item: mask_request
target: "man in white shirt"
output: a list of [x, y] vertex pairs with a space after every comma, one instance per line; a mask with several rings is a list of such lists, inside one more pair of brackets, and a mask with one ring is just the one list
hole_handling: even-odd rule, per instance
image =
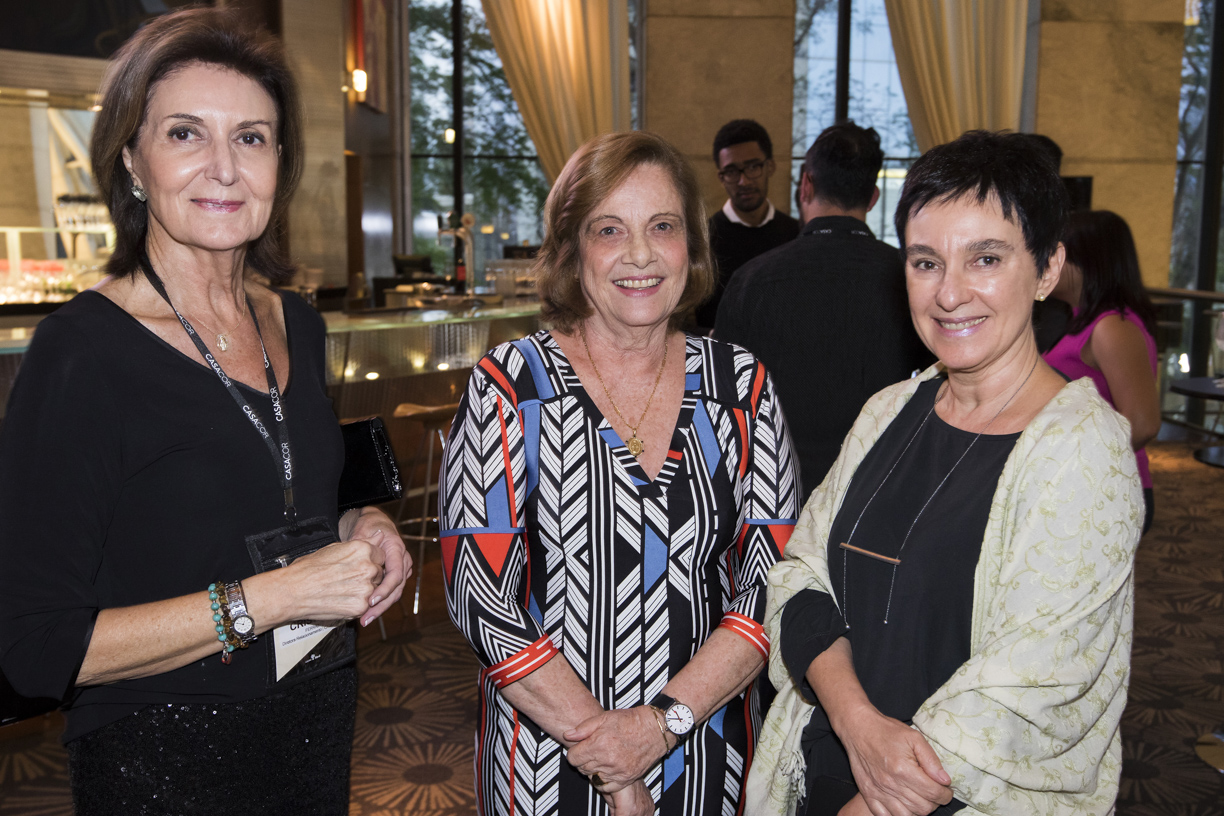
[[767, 197], [769, 180], [777, 168], [772, 157], [772, 143], [768, 133], [759, 123], [748, 119], [730, 121], [720, 129], [714, 140], [713, 155], [720, 180], [728, 195], [727, 203], [709, 221], [711, 249], [718, 273], [718, 286], [714, 295], [697, 309], [696, 321], [699, 328], [708, 330], [713, 327], [720, 300], [731, 275], [745, 262], [796, 237], [800, 228], [799, 221], [776, 209]]

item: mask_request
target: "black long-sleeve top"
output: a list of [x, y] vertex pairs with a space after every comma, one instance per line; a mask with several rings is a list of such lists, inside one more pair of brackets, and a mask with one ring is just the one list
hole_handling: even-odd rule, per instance
[[699, 329], [708, 330], [714, 328], [720, 302], [730, 281], [737, 270], [747, 262], [775, 248], [794, 240], [799, 235], [801, 225], [797, 220], [786, 213], [777, 210], [770, 222], [755, 227], [731, 221], [723, 211], [719, 210], [710, 217], [708, 224], [711, 255], [715, 263], [717, 279], [715, 292], [695, 310], [695, 320]]
[[746, 347], [768, 367], [791, 427], [805, 499], [818, 487], [839, 453], [842, 442], [868, 398], [886, 386], [907, 378], [913, 370], [935, 361], [916, 335], [909, 312], [902, 257], [898, 249], [876, 239], [864, 222], [849, 216], [825, 216], [809, 220], [798, 238], [748, 262], [735, 273], [719, 306], [714, 337]]
[[[1020, 434], [980, 436], [947, 425], [931, 409], [944, 378], [925, 381], [859, 465], [832, 526], [828, 546], [829, 579], [838, 599], [813, 589], [799, 592], [785, 605], [783, 616], [782, 657], [805, 699], [817, 705], [802, 737], [808, 772], [809, 814], [835, 812], [855, 791], [848, 758], [804, 675], [814, 659], [843, 635], [851, 641], [854, 670], [871, 703], [885, 715], [909, 723], [923, 703], [969, 659], [974, 578], [993, 497], [1000, 476]], [[897, 566], [840, 548], [841, 542], [902, 561]], [[965, 807], [955, 799], [934, 812], [948, 815]], [[847, 799], [833, 800], [840, 789]], [[848, 785], [828, 785], [828, 778]]]
[[[163, 600], [202, 591], [213, 581], [245, 578], [256, 572], [245, 543], [246, 536], [282, 527], [284, 504], [278, 470], [261, 438], [212, 371], [169, 345], [102, 294], [85, 292], [40, 323], [15, 383], [0, 438], [0, 668], [19, 693], [70, 700], [65, 742], [153, 703], [234, 701], [262, 695], [267, 685], [269, 638], [261, 638], [226, 667], [217, 655], [163, 674], [73, 690], [98, 610]], [[325, 390], [324, 325], [318, 314], [293, 295], [282, 296], [290, 359], [290, 382], [280, 384], [293, 447], [295, 499], [300, 518], [337, 517], [337, 487], [343, 462], [343, 442]], [[261, 383], [241, 388], [255, 410], [270, 418], [272, 404]], [[157, 637], [152, 630], [136, 637]]]

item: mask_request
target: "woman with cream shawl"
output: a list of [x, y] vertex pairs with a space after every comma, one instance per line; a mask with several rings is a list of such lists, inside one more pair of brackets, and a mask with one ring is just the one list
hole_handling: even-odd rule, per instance
[[781, 562], [770, 571], [766, 628], [772, 644], [768, 670], [779, 694], [765, 721], [747, 787], [747, 813], [901, 816], [908, 814], [1102, 814], [1112, 812], [1121, 768], [1119, 721], [1126, 702], [1132, 621], [1132, 568], [1144, 507], [1126, 421], [1105, 403], [1087, 378], [1069, 383], [1040, 359], [1031, 326], [1031, 303], [1045, 298], [1057, 283], [1065, 255], [1059, 239], [1066, 219], [1065, 195], [1053, 165], [1022, 135], [973, 132], [927, 153], [912, 166], [896, 211], [914, 325], [939, 362], [920, 376], [885, 389], [866, 403], [829, 475], [807, 502]]

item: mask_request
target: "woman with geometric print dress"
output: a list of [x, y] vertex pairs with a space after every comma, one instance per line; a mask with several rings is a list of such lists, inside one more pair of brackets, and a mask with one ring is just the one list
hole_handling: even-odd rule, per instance
[[477, 797], [484, 814], [713, 813], [738, 811], [760, 716], [756, 677], [770, 648], [762, 627], [765, 577], [786, 543], [798, 509], [797, 476], [786, 426], [770, 379], [762, 365], [742, 349], [675, 330], [680, 321], [708, 293], [712, 280], [702, 209], [695, 180], [681, 155], [656, 135], [624, 133], [596, 138], [574, 155], [551, 192], [545, 214], [547, 234], [538, 263], [545, 317], [554, 328], [493, 349], [475, 369], [452, 428], [443, 474], [442, 545], [449, 612], [482, 661], [480, 722], [476, 754]]

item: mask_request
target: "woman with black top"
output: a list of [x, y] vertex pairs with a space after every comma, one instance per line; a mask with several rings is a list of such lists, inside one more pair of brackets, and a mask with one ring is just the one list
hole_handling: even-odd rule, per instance
[[292, 272], [276, 245], [302, 162], [301, 127], [294, 84], [278, 47], [222, 11], [196, 10], [162, 16], [137, 33], [110, 65], [92, 140], [92, 166], [117, 228], [109, 278], [41, 322], [12, 393], [0, 445], [0, 665], [17, 692], [66, 700], [70, 776], [77, 813], [347, 813], [348, 766], [355, 705], [353, 629], [339, 624], [356, 618], [365, 626], [398, 599], [411, 564], [392, 521], [371, 508], [336, 517], [344, 445], [325, 390], [323, 321], [308, 306], [257, 281], [285, 281]]
[[1031, 325], [1032, 303], [1052, 293], [1064, 262], [1065, 195], [1052, 164], [1021, 135], [972, 132], [926, 153], [909, 171], [895, 218], [904, 249], [911, 316], [922, 340], [940, 361], [923, 375], [881, 391], [866, 404], [826, 480], [808, 501], [781, 562], [771, 570], [766, 626], [771, 638], [770, 675], [780, 692], [763, 729], [748, 785], [749, 812], [895, 816], [933, 813], [1058, 814], [1110, 812], [1116, 797], [1121, 765], [1120, 723], [1129, 672], [1133, 557], [1143, 518], [1143, 502], [1127, 425], [1086, 379], [1069, 383], [1040, 359]]

